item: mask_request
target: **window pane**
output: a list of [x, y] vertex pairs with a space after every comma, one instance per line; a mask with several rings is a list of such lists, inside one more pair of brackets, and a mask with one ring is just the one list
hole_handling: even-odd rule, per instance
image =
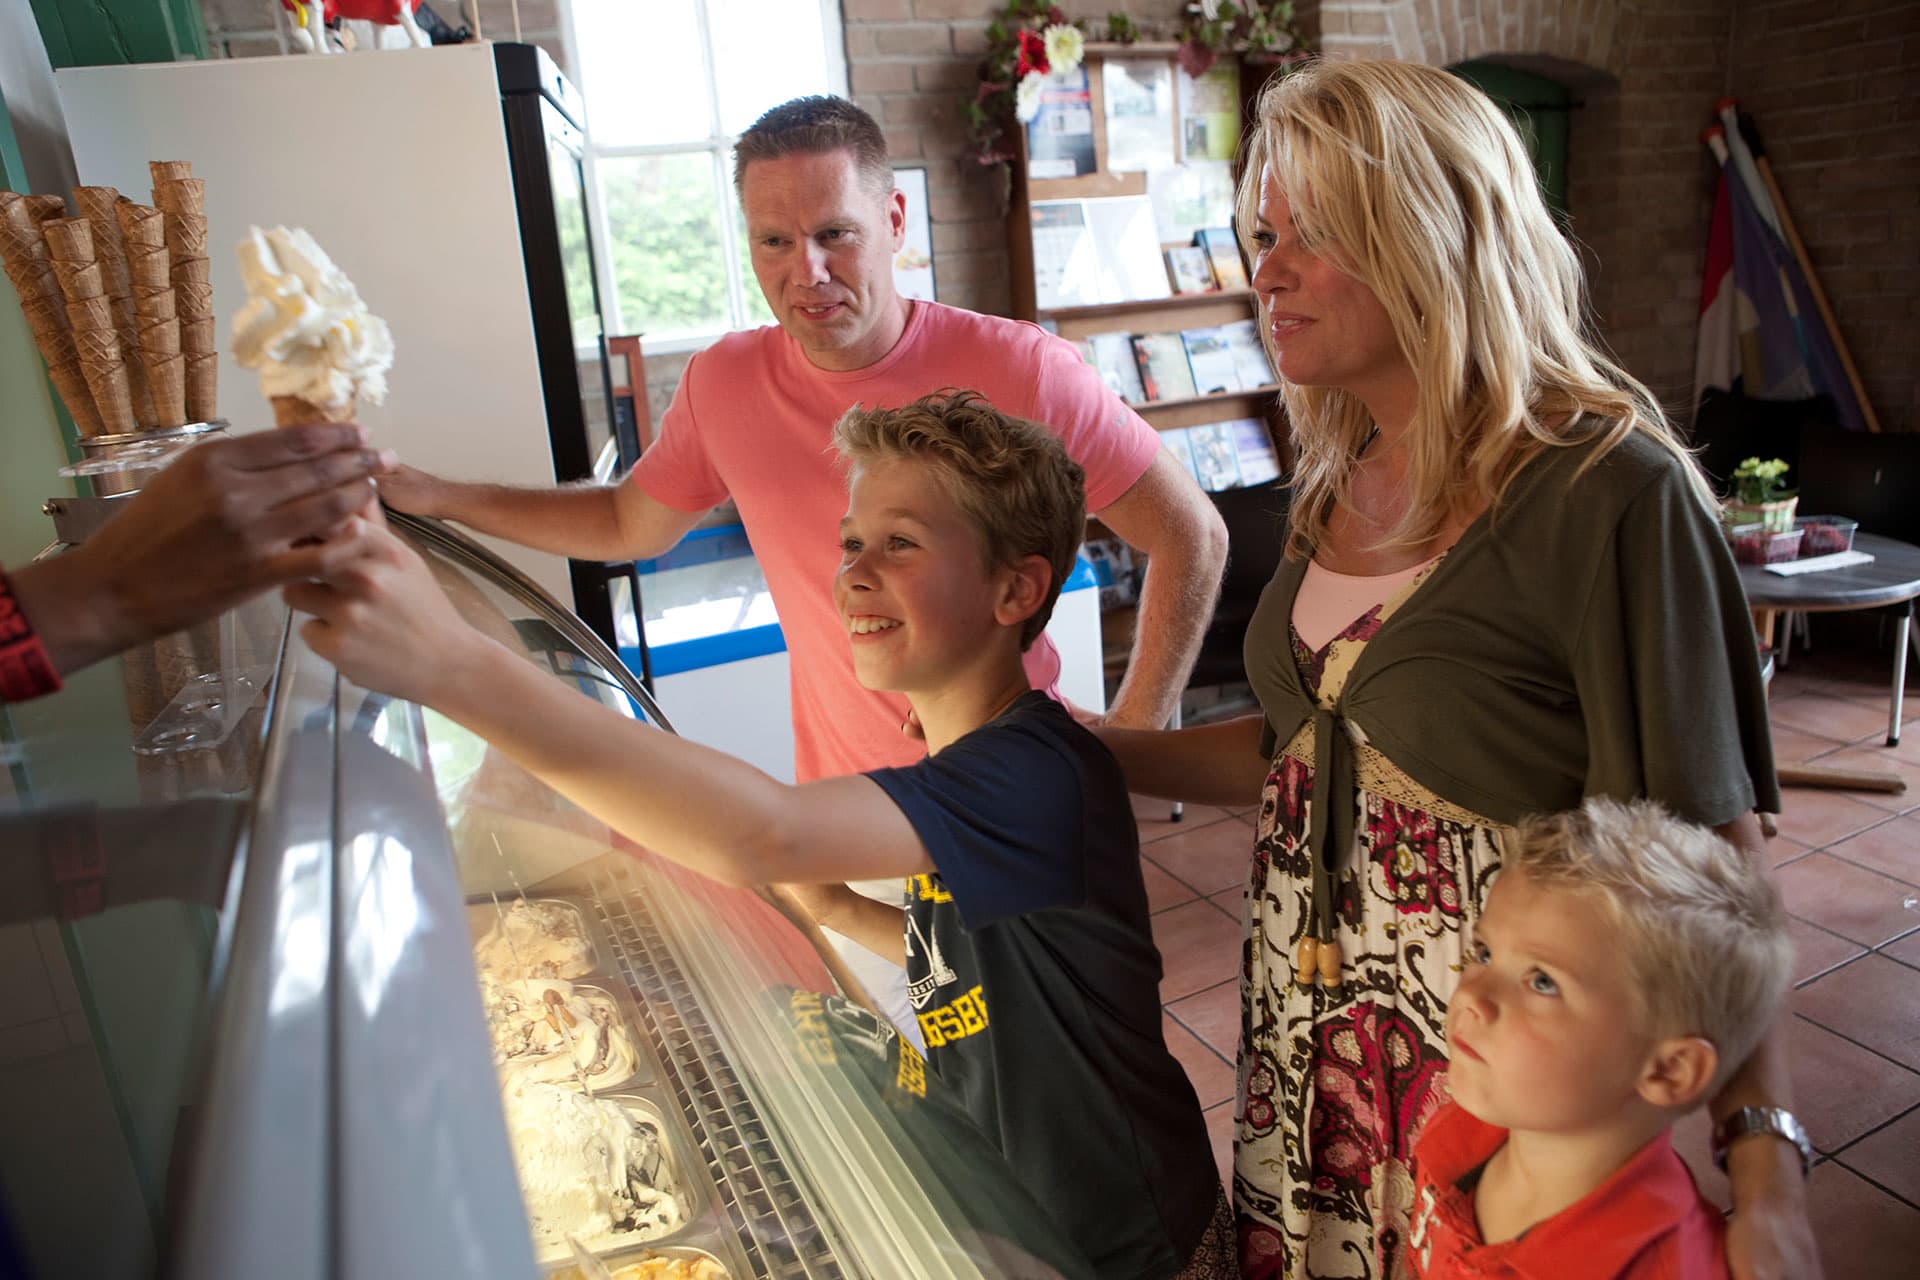
[[661, 339], [692, 333], [721, 331], [730, 327], [725, 261], [720, 251], [722, 195], [716, 188], [710, 152], [675, 154], [600, 160], [597, 169], [605, 200], [608, 252], [624, 330]]
[[732, 136], [745, 130], [764, 111], [794, 97], [830, 92], [827, 46], [819, 0], [708, 0], [718, 94], [723, 131]]
[[737, 266], [743, 285], [745, 312], [741, 328], [751, 328], [776, 323], [754, 274], [751, 261], [751, 245], [745, 229], [744, 213], [736, 196], [732, 201], [738, 257]]
[[[572, 9], [591, 142], [598, 146], [649, 145], [701, 141], [713, 136], [711, 104], [693, 0], [573, 0]], [[663, 50], [676, 51], [670, 56], [660, 56]]]

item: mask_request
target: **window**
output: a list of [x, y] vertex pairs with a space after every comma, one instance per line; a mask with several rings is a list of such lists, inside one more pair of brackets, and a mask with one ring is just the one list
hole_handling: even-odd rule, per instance
[[585, 163], [592, 216], [602, 247], [599, 284], [609, 334], [644, 333], [649, 350], [699, 347], [722, 333], [772, 321], [751, 271], [731, 175], [731, 150], [736, 137], [766, 109], [799, 95], [847, 91], [838, 2], [822, 0], [566, 0], [567, 39], [588, 119]]

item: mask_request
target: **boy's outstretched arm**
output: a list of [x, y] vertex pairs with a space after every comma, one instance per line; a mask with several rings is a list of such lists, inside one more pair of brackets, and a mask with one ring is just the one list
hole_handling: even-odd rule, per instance
[[933, 870], [927, 851], [905, 816], [877, 785], [865, 777], [835, 778], [795, 788], [737, 759], [624, 717], [555, 681], [551, 675], [474, 630], [457, 613], [424, 564], [381, 520], [366, 529], [364, 554], [329, 573], [327, 580], [286, 587], [288, 605], [315, 616], [301, 627], [306, 643], [360, 685], [433, 707], [486, 740], [570, 800], [642, 845], [717, 880], [732, 884], [811, 883], [909, 875]]

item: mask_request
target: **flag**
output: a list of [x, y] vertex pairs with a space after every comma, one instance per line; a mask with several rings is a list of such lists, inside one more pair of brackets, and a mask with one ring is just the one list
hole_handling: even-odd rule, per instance
[[1830, 333], [1822, 322], [1805, 275], [1785, 238], [1764, 186], [1760, 184], [1741, 139], [1716, 127], [1705, 135], [1721, 165], [1704, 271], [1696, 363], [1695, 406], [1710, 388], [1760, 400], [1799, 400], [1822, 394], [1831, 400], [1841, 425], [1863, 431], [1868, 425]]

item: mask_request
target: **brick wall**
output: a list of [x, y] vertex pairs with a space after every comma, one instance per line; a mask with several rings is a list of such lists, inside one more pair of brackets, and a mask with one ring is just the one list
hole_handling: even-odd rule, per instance
[[[1717, 168], [1697, 138], [1716, 97], [1730, 89], [1761, 119], [1783, 187], [1886, 427], [1920, 431], [1920, 361], [1912, 360], [1910, 335], [1920, 309], [1920, 137], [1914, 130], [1920, 80], [1920, 4], [1895, 0], [1304, 0], [1301, 20], [1331, 56], [1402, 56], [1441, 65], [1490, 56], [1567, 83], [1580, 105], [1572, 114], [1569, 165], [1570, 224], [1588, 262], [1594, 308], [1603, 340], [1684, 420], [1690, 406], [1700, 269]], [[1003, 315], [1011, 306], [1004, 222], [1005, 174], [971, 160], [960, 103], [973, 81], [996, 0], [841, 0], [851, 94], [881, 122], [896, 160], [926, 166], [939, 292], [943, 301]], [[202, 0], [212, 45], [230, 56], [280, 51], [272, 10], [261, 0]], [[1182, 0], [1073, 0], [1064, 11], [1097, 25], [1118, 8], [1144, 24], [1176, 22]], [[523, 37], [544, 46], [565, 66], [556, 0], [522, 0]], [[483, 30], [491, 38], [511, 38], [508, 0], [479, 0]], [[454, 0], [435, 0], [449, 21], [466, 10]]]
[[1787, 204], [1886, 431], [1920, 431], [1920, 360], [1915, 357], [1915, 330], [1920, 324], [1920, 6], [1908, 0], [1742, 0], [1734, 30], [1732, 86], [1741, 106], [1755, 116]]

